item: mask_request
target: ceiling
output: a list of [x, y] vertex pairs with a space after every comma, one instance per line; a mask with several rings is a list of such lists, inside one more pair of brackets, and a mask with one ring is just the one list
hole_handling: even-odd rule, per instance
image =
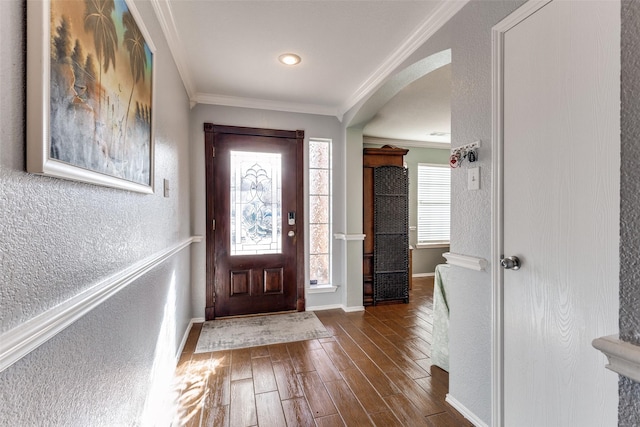
[[[283, 0], [151, 0], [192, 104], [202, 103], [330, 115], [342, 120], [344, 113], [379, 87], [392, 72], [466, 2], [460, 1], [432, 0]], [[449, 94], [442, 90], [450, 87], [450, 70], [437, 70], [408, 86], [384, 106], [368, 126], [367, 134], [375, 137], [439, 141], [427, 136], [433, 132], [450, 132]], [[303, 57], [300, 64], [287, 67], [278, 62], [278, 55], [291, 51]]]
[[365, 126], [363, 130], [364, 135], [380, 138], [413, 141], [424, 141], [449, 144], [451, 135], [451, 109], [450, 105], [451, 91], [451, 63], [436, 69], [405, 87], [382, 107], [373, 118]]

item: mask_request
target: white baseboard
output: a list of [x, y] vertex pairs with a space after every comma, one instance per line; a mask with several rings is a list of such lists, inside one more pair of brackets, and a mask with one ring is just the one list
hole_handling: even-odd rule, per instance
[[191, 244], [202, 240], [201, 236], [194, 236], [184, 240], [126, 268], [115, 274], [102, 280], [88, 289], [82, 291], [68, 300], [48, 310], [5, 332], [0, 335], [0, 372], [4, 370], [43, 344], [86, 314], [116, 294], [152, 269]]
[[341, 304], [330, 304], [332, 305], [314, 306], [310, 306], [306, 307], [306, 311], [321, 311], [335, 309], [341, 309], [345, 312], [356, 312], [365, 310], [364, 306], [352, 306], [348, 307]]
[[455, 409], [475, 426], [478, 427], [488, 427], [488, 425], [480, 419], [477, 416], [449, 394], [447, 394], [445, 399], [447, 403], [448, 403]]
[[343, 305], [341, 304], [329, 304], [331, 305], [315, 306], [307, 306], [305, 310], [308, 311], [321, 311], [335, 309], [343, 309]]
[[435, 276], [435, 272], [430, 272], [432, 273], [420, 273], [412, 274], [412, 277], [416, 278], [423, 277], [431, 277]]
[[177, 350], [175, 360], [176, 365], [179, 360], [182, 353], [186, 344], [188, 337], [194, 323], [198, 323], [198, 319], [196, 318], [192, 318], [187, 326], [180, 344]]

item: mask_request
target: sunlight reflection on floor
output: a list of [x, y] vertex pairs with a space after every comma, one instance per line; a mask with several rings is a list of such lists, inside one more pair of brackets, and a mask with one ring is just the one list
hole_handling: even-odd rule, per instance
[[181, 426], [193, 422], [197, 423], [195, 419], [201, 416], [203, 407], [209, 394], [208, 382], [216, 373], [216, 368], [224, 361], [224, 357], [216, 359], [197, 360], [185, 361], [176, 369], [176, 382], [174, 388], [174, 395], [179, 397], [177, 400], [178, 411], [174, 425]]

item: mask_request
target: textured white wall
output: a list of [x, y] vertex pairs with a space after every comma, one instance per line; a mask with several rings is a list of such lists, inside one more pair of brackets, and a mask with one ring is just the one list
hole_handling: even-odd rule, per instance
[[[621, 54], [622, 58], [621, 91], [621, 184], [620, 255], [621, 259], [620, 272], [620, 338], [640, 346], [640, 183], [640, 55], [640, 0], [622, 2], [622, 34]], [[640, 426], [640, 384], [621, 376], [619, 383], [619, 426]]]
[[[491, 150], [491, 28], [523, 3], [523, 1], [471, 1], [447, 24], [462, 30], [452, 34], [452, 146], [456, 147], [478, 140], [482, 141], [477, 165], [481, 171], [481, 188], [477, 191], [467, 191], [466, 168], [453, 171], [452, 184], [451, 252], [483, 258], [491, 262]], [[451, 270], [450, 317], [450, 394], [484, 422], [490, 425], [491, 415], [491, 284], [490, 266], [486, 271], [478, 272], [453, 266]]]
[[[0, 157], [0, 332], [6, 331], [76, 295], [94, 284], [144, 258], [186, 239], [189, 235], [188, 117], [189, 105], [183, 86], [149, 2], [135, 2], [156, 46], [156, 182], [171, 180], [171, 198], [163, 198], [160, 185], [152, 196], [27, 174], [24, 161], [25, 127], [25, 1], [1, 1], [0, 6]], [[185, 249], [105, 303], [45, 344], [0, 374], [0, 425], [133, 425], [141, 415], [148, 394], [154, 363], [174, 356], [191, 315], [189, 303], [190, 251]]]
[[[203, 124], [208, 122], [221, 125], [290, 130], [305, 130], [305, 148], [310, 137], [332, 139], [334, 150], [334, 201], [333, 218], [335, 231], [342, 231], [345, 218], [343, 209], [345, 197], [341, 184], [344, 180], [344, 158], [339, 154], [343, 151], [344, 139], [340, 132], [339, 122], [335, 117], [231, 107], [207, 105], [197, 105], [192, 109], [190, 119], [191, 193], [192, 197], [191, 213], [193, 234], [206, 236], [206, 204], [204, 139]], [[193, 256], [192, 283], [192, 309], [195, 317], [204, 317], [206, 298], [206, 250], [204, 242], [192, 249]], [[341, 286], [336, 293], [306, 295], [306, 306], [318, 306], [338, 304], [342, 303], [344, 257], [342, 245], [336, 244], [334, 248], [333, 283]], [[307, 196], [308, 192], [308, 182], [305, 182], [305, 211], [308, 210]], [[305, 153], [305, 165], [308, 160]], [[306, 244], [308, 249], [308, 238]]]

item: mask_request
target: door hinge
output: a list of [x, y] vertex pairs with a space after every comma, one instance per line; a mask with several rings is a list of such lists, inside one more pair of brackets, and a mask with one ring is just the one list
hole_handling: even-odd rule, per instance
[[216, 146], [212, 147], [212, 157], [215, 157], [215, 147]]
[[215, 232], [216, 227], [216, 223], [215, 219], [213, 220], [212, 221], [212, 230], [214, 230]]

